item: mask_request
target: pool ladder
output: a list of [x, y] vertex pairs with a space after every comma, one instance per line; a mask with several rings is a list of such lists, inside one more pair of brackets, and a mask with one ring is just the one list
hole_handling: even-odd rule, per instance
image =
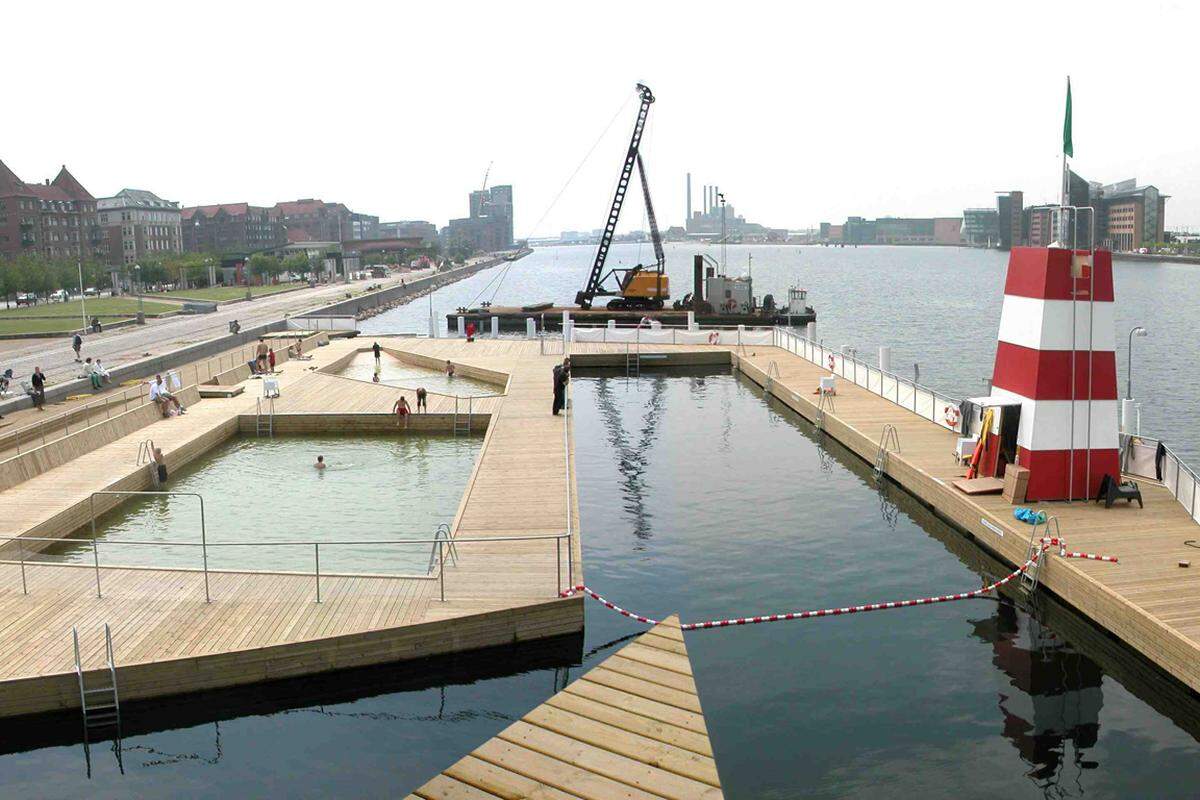
[[627, 347], [625, 357], [625, 366], [626, 378], [632, 377], [636, 378], [640, 378], [640, 354], [638, 350], [634, 349], [633, 343], [627, 341]]
[[765, 376], [764, 384], [764, 389], [769, 394], [773, 392], [774, 381], [780, 377], [780, 372], [776, 360], [772, 360], [768, 364]]
[[101, 728], [116, 727], [116, 738], [120, 740], [120, 711], [118, 690], [111, 633], [109, 625], [105, 622], [104, 629], [107, 682], [88, 688], [82, 665], [77, 627], [72, 626], [72, 632], [75, 666], [81, 701], [81, 709], [84, 725], [85, 744], [91, 731]]
[[152, 439], [148, 439], [140, 442], [138, 452], [136, 466], [141, 466], [154, 462], [154, 444]]
[[825, 410], [836, 411], [833, 394], [822, 391], [819, 394], [818, 405], [814, 415], [814, 422], [815, 426], [818, 431], [824, 432], [825, 422]]
[[266, 434], [269, 438], [273, 438], [274, 397], [269, 397], [268, 402], [267, 414], [264, 414], [262, 398], [258, 398], [256, 406], [256, 435], [260, 437]]
[[874, 466], [874, 476], [877, 482], [882, 480], [886, 473], [888, 457], [889, 452], [894, 450], [898, 455], [901, 451], [895, 426], [891, 424], [885, 424], [882, 429], [880, 443]]
[[1057, 517], [1051, 515], [1044, 524], [1043, 534], [1039, 537], [1039, 524], [1034, 524], [1028, 544], [1027, 560], [1040, 553], [1032, 566], [1021, 574], [1019, 586], [1025, 595], [1032, 595], [1038, 587], [1040, 582], [1040, 570], [1048, 555], [1049, 551], [1042, 552], [1041, 538], [1058, 538], [1061, 542], [1061, 534]]
[[468, 435], [471, 433], [473, 412], [473, 396], [468, 395], [467, 400], [467, 407], [465, 415], [460, 412], [460, 397], [455, 395], [455, 407], [453, 419], [453, 433], [456, 437], [461, 434]]

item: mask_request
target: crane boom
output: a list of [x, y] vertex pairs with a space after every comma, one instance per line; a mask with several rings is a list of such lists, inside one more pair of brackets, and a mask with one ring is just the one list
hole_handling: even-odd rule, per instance
[[576, 294], [576, 302], [582, 309], [590, 308], [592, 301], [597, 294], [608, 293], [603, 290], [604, 270], [606, 261], [635, 164], [639, 159], [639, 148], [651, 105], [655, 99], [649, 87], [639, 83], [637, 87], [641, 103], [631, 137], [630, 143], [617, 185], [606, 223], [601, 236], [590, 274], [583, 290]]

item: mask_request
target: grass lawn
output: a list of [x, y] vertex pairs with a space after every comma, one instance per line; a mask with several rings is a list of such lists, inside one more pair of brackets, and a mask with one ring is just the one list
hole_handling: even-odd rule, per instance
[[[73, 318], [76, 323], [81, 324], [81, 301], [76, 299], [67, 302], [41, 303], [35, 306], [13, 306], [6, 310], [0, 307], [0, 321], [17, 319], [23, 317], [51, 316]], [[106, 297], [102, 298], [87, 298], [86, 303], [86, 311], [89, 318], [94, 315], [134, 316], [138, 310], [138, 302], [136, 298], [120, 297], [115, 298]], [[147, 316], [179, 309], [177, 305], [144, 301], [144, 309]], [[55, 330], [69, 329], [73, 323], [62, 323], [49, 320], [44, 320], [57, 326]]]
[[[206, 288], [178, 290], [164, 293], [166, 296], [178, 298], [219, 302], [240, 299], [246, 296], [247, 287], [241, 286], [219, 286]], [[290, 282], [280, 284], [248, 287], [252, 297], [257, 297], [272, 294], [308, 285], [303, 282]]]
[[[0, 315], [0, 334], [39, 333], [55, 333], [78, 329], [81, 325], [81, 320], [76, 317], [65, 317], [54, 319], [33, 319], [11, 318]], [[105, 323], [115, 321], [111, 319], [101, 320]]]

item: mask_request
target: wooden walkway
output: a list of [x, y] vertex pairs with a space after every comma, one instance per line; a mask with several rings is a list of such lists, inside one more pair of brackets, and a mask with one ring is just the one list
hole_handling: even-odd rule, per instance
[[[1196, 550], [1183, 544], [1187, 539], [1200, 539], [1200, 528], [1162, 485], [1139, 478], [1146, 508], [1120, 503], [1110, 509], [1085, 501], [1033, 504], [1058, 520], [1070, 550], [1119, 556], [1120, 564], [1050, 557], [1041, 569], [1040, 580], [1047, 588], [1193, 690], [1200, 691], [1200, 570], [1179, 568], [1179, 559], [1196, 561]], [[968, 497], [949, 484], [965, 472], [952, 458], [956, 434], [839, 377], [835, 411], [825, 411], [825, 431], [872, 464], [876, 459], [884, 424], [896, 426], [901, 450], [887, 457], [887, 475], [1013, 565], [1025, 562], [1031, 527], [1013, 519], [1013, 507], [997, 495]], [[820, 377], [829, 371], [783, 349], [760, 346], [738, 359], [744, 374], [791, 408], [810, 420], [815, 417], [814, 391]], [[772, 361], [780, 373], [769, 382], [766, 375]]]
[[[99, 667], [102, 623], [111, 624], [124, 700], [490, 646], [580, 631], [583, 600], [557, 596], [571, 575], [582, 580], [576, 508], [567, 418], [549, 414], [549, 369], [556, 359], [536, 356], [536, 343], [526, 343], [525, 352], [487, 352], [461, 341], [388, 340], [389, 348], [411, 348], [483, 370], [512, 371], [508, 396], [479, 400], [490, 425], [451, 529], [460, 538], [564, 534], [570, 508], [572, 540], [459, 542], [456, 562], [447, 565], [443, 581], [433, 578], [322, 575], [321, 604], [317, 605], [315, 575], [243, 572], [210, 574], [211, 603], [204, 603], [203, 574], [194, 570], [120, 568], [116, 547], [101, 548], [101, 599], [96, 596], [96, 571], [90, 567], [27, 562], [24, 581], [11, 544], [0, 567], [0, 716], [79, 705], [71, 654], [70, 627], [80, 627], [86, 668]], [[242, 396], [197, 401], [185, 416], [157, 422], [0, 493], [0, 534], [62, 536], [87, 523], [89, 496], [102, 489], [147, 489], [148, 470], [136, 465], [138, 443], [150, 437], [162, 448], [172, 471], [236, 433], [240, 419], [254, 414], [262, 383], [250, 379]], [[355, 340], [337, 340], [312, 352], [313, 360], [287, 362], [278, 375], [282, 393], [275, 410], [343, 422], [345, 409], [387, 417], [399, 389], [318, 372], [362, 348]], [[430, 395], [430, 417], [443, 412], [452, 398]]]
[[604, 800], [696, 799], [715, 800], [723, 796], [678, 617], [672, 616], [614, 654], [410, 795], [421, 800], [494, 800], [498, 798], [526, 798]]

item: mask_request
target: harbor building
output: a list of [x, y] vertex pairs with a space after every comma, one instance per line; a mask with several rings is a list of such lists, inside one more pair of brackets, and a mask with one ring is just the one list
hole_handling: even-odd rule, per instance
[[41, 184], [24, 182], [0, 161], [0, 254], [9, 255], [32, 253], [49, 258], [91, 259], [104, 257], [105, 239], [97, 223], [96, 200], [80, 182], [63, 165], [55, 178]]
[[738, 214], [732, 203], [725, 203], [722, 209], [720, 186], [706, 185], [702, 187], [703, 201], [702, 210], [693, 210], [690, 172], [686, 180], [686, 199], [687, 213], [684, 228], [687, 237], [698, 239], [720, 238], [723, 230], [726, 238], [731, 241], [786, 241], [788, 237], [787, 229], [769, 228], [761, 224], [748, 221]]
[[963, 211], [962, 235], [963, 243], [969, 245], [990, 247], [999, 242], [999, 214], [996, 208], [969, 208]]
[[352, 238], [363, 238], [353, 235], [353, 214], [344, 204], [336, 202], [328, 203], [319, 199], [306, 198], [293, 201], [278, 202], [270, 211], [270, 217], [290, 232], [299, 231], [303, 232], [303, 239], [289, 236], [292, 241], [339, 241]]
[[1103, 232], [1102, 237], [1105, 244], [1115, 250], [1135, 250], [1141, 247], [1150, 247], [1165, 240], [1164, 231], [1165, 205], [1168, 196], [1163, 194], [1153, 185], [1137, 186], [1135, 178], [1102, 187], [1104, 211], [1102, 228], [1098, 217], [1097, 228]]
[[183, 248], [187, 252], [252, 252], [285, 245], [288, 241], [284, 225], [277, 219], [273, 218], [271, 208], [254, 206], [243, 202], [235, 203], [188, 207], [181, 211]]
[[499, 185], [487, 190], [472, 191], [469, 196], [469, 217], [452, 219], [440, 234], [444, 245], [464, 241], [477, 251], [494, 252], [509, 249], [513, 244], [513, 189], [511, 185]]
[[113, 196], [97, 200], [98, 223], [105, 235], [107, 263], [111, 266], [130, 265], [149, 255], [182, 252], [181, 211], [178, 203], [165, 200], [150, 191], [127, 188]]
[[1023, 192], [1018, 190], [997, 193], [997, 206], [999, 242], [999, 249], [1008, 250], [1023, 243]]
[[437, 228], [433, 223], [422, 220], [412, 220], [408, 221], [379, 222], [378, 236], [382, 238], [419, 238], [422, 242], [422, 246], [429, 247], [437, 242], [438, 234]]
[[840, 227], [821, 222], [821, 241], [860, 245], [957, 245], [963, 243], [963, 217], [904, 218], [898, 217], [883, 217], [871, 221], [860, 216], [852, 216]]

